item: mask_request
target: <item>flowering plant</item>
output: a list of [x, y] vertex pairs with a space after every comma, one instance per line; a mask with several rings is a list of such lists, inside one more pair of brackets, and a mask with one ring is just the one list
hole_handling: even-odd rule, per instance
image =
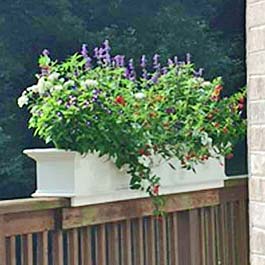
[[[184, 62], [179, 61], [177, 57], [168, 60], [167, 66], [162, 67], [157, 53], [153, 56], [152, 66], [148, 65], [145, 55], [141, 58], [139, 67], [135, 67], [132, 58], [126, 63], [124, 55], [117, 55], [111, 58], [109, 42], [105, 41], [100, 48], [95, 48], [92, 54], [88, 53], [87, 46], [83, 45], [81, 52], [60, 63], [51, 60], [48, 50], [44, 50], [39, 59], [41, 73], [37, 74], [37, 84], [26, 89], [18, 100], [19, 107], [27, 106], [31, 114], [28, 127], [35, 129], [35, 134], [47, 142], [52, 142], [56, 148], [77, 151], [82, 154], [90, 152], [98, 152], [100, 156], [107, 155], [113, 158], [118, 168], [127, 165], [128, 171], [131, 175], [131, 188], [143, 190], [149, 193], [158, 208], [164, 202], [159, 195], [159, 177], [152, 174], [149, 163], [154, 155], [158, 155], [167, 160], [178, 158], [183, 168], [195, 171], [197, 163], [202, 163], [210, 158], [219, 159], [224, 156], [231, 158], [233, 145], [245, 134], [245, 120], [240, 116], [244, 107], [245, 89], [229, 97], [221, 97], [222, 88], [222, 80], [218, 77], [211, 81], [205, 81], [202, 75], [202, 70], [196, 71], [189, 54]], [[169, 163], [172, 168], [176, 167]]]

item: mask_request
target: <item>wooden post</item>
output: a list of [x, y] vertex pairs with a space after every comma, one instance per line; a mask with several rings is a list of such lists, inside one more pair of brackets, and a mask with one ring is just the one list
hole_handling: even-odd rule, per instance
[[5, 232], [4, 221], [4, 215], [0, 215], [0, 265], [5, 265], [7, 264], [6, 260], [7, 262], [6, 251], [6, 241], [5, 234], [4, 230]]

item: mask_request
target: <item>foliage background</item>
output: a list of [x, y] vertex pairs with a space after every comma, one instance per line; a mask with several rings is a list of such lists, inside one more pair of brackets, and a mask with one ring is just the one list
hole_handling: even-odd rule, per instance
[[[126, 57], [139, 58], [143, 53], [150, 57], [155, 53], [160, 53], [162, 59], [175, 55], [182, 57], [189, 51], [193, 56], [193, 60], [200, 67], [205, 68], [206, 77], [223, 75], [225, 83], [225, 94], [230, 94], [245, 84], [245, 71], [244, 18], [245, 3], [241, 0], [106, 0], [23, 0], [7, 0], [0, 4], [0, 140], [0, 199], [28, 196], [34, 189], [34, 163], [21, 155], [23, 149], [31, 147], [38, 147], [45, 146], [42, 142], [32, 136], [32, 132], [26, 128], [28, 116], [19, 110], [16, 104], [16, 99], [24, 88], [34, 83], [34, 74], [37, 70], [37, 58], [44, 47], [52, 51], [52, 57], [61, 59], [80, 49], [83, 42], [87, 43], [91, 49], [105, 39], [109, 39], [113, 48], [113, 53], [125, 53]], [[238, 151], [230, 168], [230, 173], [238, 173], [246, 170], [246, 163], [241, 163], [247, 159], [243, 154], [245, 143], [241, 143], [238, 147]]]

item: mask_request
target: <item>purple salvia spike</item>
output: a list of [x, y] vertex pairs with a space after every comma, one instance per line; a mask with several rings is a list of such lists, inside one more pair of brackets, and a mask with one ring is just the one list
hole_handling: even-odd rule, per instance
[[159, 54], [155, 54], [153, 57], [153, 68], [155, 69], [159, 69], [160, 67], [159, 58], [160, 58]]
[[177, 66], [179, 62], [178, 61], [178, 57], [176, 56], [174, 56], [174, 62], [176, 66]]
[[162, 75], [163, 75], [167, 74], [168, 70], [167, 71], [167, 67], [163, 67], [161, 70]]
[[148, 77], [148, 74], [146, 69], [143, 69], [143, 71], [142, 75], [143, 79], [146, 79], [147, 81]]
[[51, 55], [50, 54], [49, 50], [48, 49], [44, 49], [42, 52], [42, 55], [47, 56]]
[[158, 82], [159, 74], [158, 72], [154, 72], [156, 73], [152, 76], [151, 81], [154, 85], [155, 84]]
[[86, 59], [85, 68], [86, 70], [91, 69], [91, 66], [92, 60], [88, 55]]
[[140, 63], [140, 65], [142, 68], [146, 68], [147, 60], [146, 61], [146, 56], [144, 55], [142, 55]]
[[174, 64], [173, 60], [169, 58], [168, 61], [168, 66], [170, 67], [174, 65]]
[[192, 54], [188, 53], [186, 55], [186, 63], [189, 64], [191, 63], [191, 55]]
[[107, 53], [108, 52], [111, 50], [109, 43], [108, 39], [107, 41], [106, 39], [103, 43], [104, 49]]
[[81, 53], [84, 58], [86, 58], [88, 55], [87, 45], [85, 44], [82, 45]]
[[99, 48], [97, 47], [95, 48], [94, 49], [94, 57], [98, 59], [99, 59]]

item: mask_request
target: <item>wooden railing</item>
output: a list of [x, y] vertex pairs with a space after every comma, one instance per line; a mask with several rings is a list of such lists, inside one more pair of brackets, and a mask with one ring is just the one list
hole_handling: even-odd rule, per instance
[[46, 265], [50, 264], [59, 265], [212, 265], [249, 265], [248, 250], [247, 179], [227, 180], [224, 188], [177, 194], [167, 196], [167, 201], [165, 209], [169, 214], [163, 218], [152, 217], [152, 205], [149, 199], [141, 199], [71, 208], [67, 199], [49, 198], [4, 201], [0, 202], [0, 265]]

